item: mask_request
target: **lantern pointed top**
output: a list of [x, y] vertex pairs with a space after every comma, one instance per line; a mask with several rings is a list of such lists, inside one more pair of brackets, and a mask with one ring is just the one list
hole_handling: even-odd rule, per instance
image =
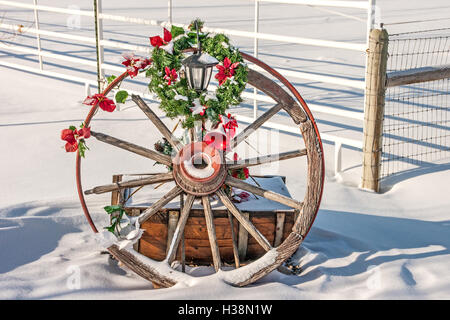
[[185, 65], [193, 67], [205, 67], [214, 66], [220, 62], [215, 58], [206, 53], [202, 52], [201, 53], [193, 54], [186, 58], [182, 61], [182, 64]]

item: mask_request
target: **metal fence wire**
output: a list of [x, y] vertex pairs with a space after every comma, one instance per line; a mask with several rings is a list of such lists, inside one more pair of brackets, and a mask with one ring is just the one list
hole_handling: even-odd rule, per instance
[[[439, 80], [386, 88], [381, 169], [381, 178], [437, 164], [450, 162], [450, 105], [449, 78]], [[450, 28], [439, 29], [390, 35], [389, 39], [387, 73], [425, 67], [446, 65], [450, 64]]]

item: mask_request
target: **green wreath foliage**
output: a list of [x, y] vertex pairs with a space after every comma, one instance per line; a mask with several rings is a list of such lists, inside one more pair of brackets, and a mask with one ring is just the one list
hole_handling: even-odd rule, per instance
[[[234, 70], [234, 78], [229, 78], [221, 85], [217, 87], [214, 96], [205, 92], [200, 93], [188, 87], [187, 79], [180, 77], [181, 61], [187, 56], [183, 51], [189, 48], [198, 46], [194, 20], [190, 26], [190, 31], [186, 32], [183, 28], [172, 26], [170, 31], [172, 35], [173, 47], [173, 54], [168, 53], [161, 47], [155, 47], [152, 52], [152, 63], [145, 73], [150, 79], [148, 86], [150, 92], [156, 94], [161, 101], [160, 108], [171, 118], [184, 117], [182, 124], [184, 128], [192, 128], [195, 121], [208, 119], [214, 123], [219, 121], [219, 115], [223, 115], [230, 106], [237, 105], [242, 102], [241, 94], [244, 90], [247, 83], [248, 68], [243, 59], [238, 49], [231, 45], [228, 37], [223, 34], [210, 35], [209, 33], [200, 33], [199, 40], [203, 51], [216, 58], [221, 63], [226, 58], [230, 59], [231, 63], [240, 62]], [[192, 115], [191, 108], [195, 99], [199, 99], [200, 103], [206, 106], [206, 111], [204, 115]], [[164, 79], [166, 67], [177, 70], [178, 80], [170, 85]], [[203, 25], [203, 21], [198, 21], [199, 31]]]

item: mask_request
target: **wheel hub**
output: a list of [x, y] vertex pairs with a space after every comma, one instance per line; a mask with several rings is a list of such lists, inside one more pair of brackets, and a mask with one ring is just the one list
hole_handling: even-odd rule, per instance
[[173, 161], [173, 170], [176, 183], [186, 192], [198, 196], [211, 194], [218, 190], [224, 183], [226, 176], [226, 170], [223, 158], [223, 153], [208, 145], [204, 142], [194, 142], [184, 146], [177, 154]]

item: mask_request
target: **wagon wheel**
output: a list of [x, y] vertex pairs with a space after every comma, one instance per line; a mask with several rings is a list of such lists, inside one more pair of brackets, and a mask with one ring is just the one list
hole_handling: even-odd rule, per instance
[[[324, 173], [323, 149], [318, 130], [311, 112], [297, 90], [280, 74], [259, 60], [249, 55], [241, 53], [245, 60], [252, 62], [279, 80], [289, 91], [295, 99], [277, 83], [258, 72], [250, 69], [248, 75], [248, 83], [275, 100], [276, 104], [258, 118], [231, 140], [230, 147], [234, 148], [281, 110], [286, 111], [299, 128], [305, 144], [305, 149], [228, 162], [222, 161], [216, 162], [216, 174], [201, 183], [192, 179], [182, 168], [180, 158], [194, 155], [197, 149], [204, 153], [210, 152], [211, 159], [217, 157], [223, 159], [224, 155], [220, 152], [207, 149], [200, 141], [184, 145], [174, 137], [165, 125], [140, 97], [133, 95], [132, 99], [157, 128], [178, 153], [173, 159], [168, 156], [102, 133], [92, 132], [93, 137], [103, 142], [164, 164], [173, 166], [173, 172], [158, 174], [145, 178], [115, 184], [103, 185], [84, 191], [81, 184], [81, 156], [77, 154], [76, 168], [77, 188], [81, 204], [86, 217], [93, 231], [98, 232], [86, 206], [84, 195], [110, 192], [130, 187], [135, 187], [173, 180], [176, 186], [137, 217], [140, 224], [149, 219], [174, 198], [183, 194], [186, 196], [177, 226], [164, 261], [156, 261], [142, 255], [131, 248], [119, 249], [118, 245], [111, 245], [108, 249], [112, 255], [140, 276], [162, 287], [170, 287], [181, 281], [188, 283], [193, 277], [178, 271], [171, 267], [195, 198], [201, 196], [214, 265], [216, 271], [221, 269], [220, 253], [216, 238], [215, 230], [209, 196], [216, 194], [231, 214], [267, 252], [262, 257], [246, 266], [228, 271], [222, 271], [216, 274], [229, 284], [237, 286], [245, 286], [261, 278], [277, 268], [297, 250], [309, 231], [316, 216], [320, 203], [323, 189]], [[223, 184], [241, 189], [262, 197], [284, 204], [299, 211], [290, 234], [279, 246], [274, 248], [264, 236], [235, 205], [223, 190]], [[263, 164], [303, 156], [307, 156], [307, 188], [303, 201], [299, 201], [245, 182], [230, 176], [228, 170]], [[104, 91], [105, 95], [127, 76], [126, 72], [111, 83]], [[94, 107], [86, 118], [85, 123], [87, 127], [96, 111]]]

